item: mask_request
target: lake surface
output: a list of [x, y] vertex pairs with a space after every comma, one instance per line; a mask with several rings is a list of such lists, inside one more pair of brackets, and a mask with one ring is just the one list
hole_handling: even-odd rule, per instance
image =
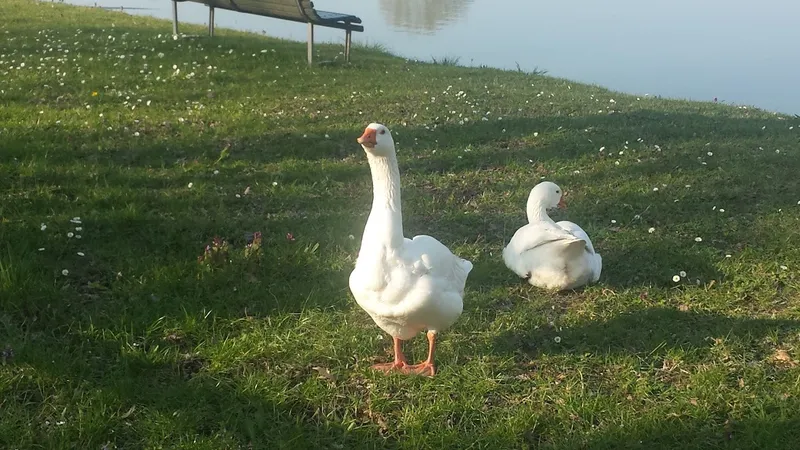
[[[397, 55], [422, 60], [458, 57], [461, 65], [486, 65], [503, 68], [544, 69], [550, 75], [598, 85], [633, 94], [720, 101], [800, 115], [800, 2], [793, 0], [761, 0], [757, 2], [732, 2], [728, 0], [608, 0], [603, 2], [588, 0], [557, 0], [546, 2], [521, 0], [315, 0], [318, 9], [354, 14], [362, 18], [366, 32], [353, 34], [356, 42], [381, 44]], [[219, 10], [215, 13], [217, 26], [265, 33], [272, 36], [305, 41], [306, 25]], [[72, 4], [145, 8], [125, 10], [129, 13], [171, 18], [171, 0], [67, 0]], [[208, 8], [194, 3], [183, 3], [178, 6], [180, 22], [208, 23]], [[344, 42], [343, 31], [317, 27], [317, 41]]]

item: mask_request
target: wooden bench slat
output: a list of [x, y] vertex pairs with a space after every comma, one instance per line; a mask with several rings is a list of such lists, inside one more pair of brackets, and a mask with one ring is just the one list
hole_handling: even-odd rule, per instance
[[287, 4], [287, 2], [256, 0], [207, 0], [202, 3], [218, 8], [247, 13], [260, 15], [264, 15], [298, 21], [306, 21], [305, 17], [296, 5]]
[[[315, 10], [312, 0], [296, 0], [300, 7], [310, 20], [316, 23], [323, 23], [333, 21], [340, 21], [357, 23], [361, 23], [361, 20], [357, 17], [352, 15]], [[325, 18], [321, 13], [324, 13]]]
[[355, 16], [346, 14], [324, 11], [319, 10], [315, 10], [315, 11], [322, 21], [342, 21], [352, 23], [361, 23], [361, 19]]

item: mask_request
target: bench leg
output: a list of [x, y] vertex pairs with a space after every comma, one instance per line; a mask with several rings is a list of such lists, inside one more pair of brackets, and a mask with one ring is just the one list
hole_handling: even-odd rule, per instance
[[178, 33], [178, 18], [177, 5], [177, 1], [173, 0], [173, 31], [173, 35], [177, 35]]
[[346, 62], [350, 62], [350, 55], [352, 39], [352, 30], [347, 29], [349, 30], [346, 30], [345, 43], [345, 60]]
[[314, 26], [312, 23], [308, 23], [308, 39], [307, 54], [308, 64], [311, 65], [313, 61], [314, 36]]
[[215, 9], [213, 6], [209, 6], [209, 36], [213, 37], [214, 33], [214, 15]]

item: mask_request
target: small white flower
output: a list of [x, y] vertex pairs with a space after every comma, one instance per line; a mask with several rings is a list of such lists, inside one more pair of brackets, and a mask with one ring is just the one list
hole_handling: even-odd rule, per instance
[[680, 271], [679, 273], [680, 277], [684, 277], [684, 279], [687, 275], [688, 274], [684, 271]]
[[554, 336], [554, 342], [558, 344], [559, 343], [561, 342], [561, 338], [560, 336], [556, 336], [555, 338]]
[[82, 252], [77, 252], [77, 255], [83, 257], [86, 255]]
[[788, 270], [788, 267], [786, 265], [782, 265], [779, 267], [783, 270]]
[[193, 182], [189, 182], [188, 184], [188, 188], [190, 188], [190, 190], [193, 186]]
[[720, 213], [724, 213], [725, 211], [725, 209], [720, 208], [719, 211]]
[[605, 147], [603, 146], [601, 147], [600, 147], [599, 151], [601, 152], [605, 150]]
[[730, 258], [733, 256], [730, 254], [726, 254], [725, 256], [726, 258]]
[[693, 240], [695, 240], [695, 242], [702, 242], [702, 238], [701, 237], [697, 237]]
[[136, 137], [140, 136], [140, 134], [137, 130], [137, 132], [134, 132], [134, 136]]
[[75, 235], [76, 240], [77, 239], [81, 239], [83, 237], [80, 235]]
[[45, 248], [39, 248], [38, 251], [40, 251], [40, 252], [45, 250]]
[[74, 237], [74, 233], [72, 232], [68, 232], [67, 235], [68, 238], [70, 238]]
[[272, 184], [273, 186], [277, 186], [278, 184], [278, 182], [277, 181], [273, 181]]
[[655, 228], [654, 227], [650, 227], [648, 230], [648, 234], [649, 233], [651, 234], [655, 232]]
[[672, 278], [673, 282], [679, 282], [681, 278], [680, 277], [679, 275], [674, 275]]
[[219, 170], [214, 170], [213, 174], [216, 175], [220, 174], [219, 173]]
[[654, 187], [653, 190], [654, 192], [659, 191], [659, 188], [658, 187]]
[[351, 240], [354, 240], [355, 239], [354, 235], [351, 234], [347, 237]]
[[537, 137], [539, 133], [538, 132], [534, 132], [533, 135], [535, 137]]
[[713, 152], [710, 151], [708, 152], [707, 153], [708, 156], [713, 156]]
[[45, 231], [47, 227], [47, 225], [43, 223], [41, 223], [40, 227], [41, 231]]
[[612, 219], [611, 222], [612, 224], [616, 224], [618, 222], [616, 220]]
[[61, 273], [62, 273], [63, 276], [65, 276], [69, 275], [69, 271], [67, 269], [63, 269]]
[[327, 139], [331, 137], [327, 134], [325, 134], [325, 138]]
[[241, 198], [241, 195], [237, 193], [236, 195], [235, 193], [235, 197], [237, 198]]
[[81, 218], [79, 217], [75, 217], [70, 220], [71, 223], [80, 224], [81, 222]]

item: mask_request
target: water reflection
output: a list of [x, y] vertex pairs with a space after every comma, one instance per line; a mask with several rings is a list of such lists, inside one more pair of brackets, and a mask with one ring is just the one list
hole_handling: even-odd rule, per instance
[[380, 6], [382, 14], [387, 22], [393, 27], [430, 35], [442, 28], [445, 24], [456, 21], [466, 16], [469, 7], [473, 0], [380, 0]]

